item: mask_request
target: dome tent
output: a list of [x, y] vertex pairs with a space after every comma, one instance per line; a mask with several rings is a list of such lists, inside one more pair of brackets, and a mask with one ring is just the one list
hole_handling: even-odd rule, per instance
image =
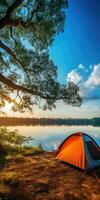
[[56, 158], [60, 160], [64, 161], [77, 167], [87, 171], [96, 167], [100, 166], [100, 150], [98, 145], [93, 138], [86, 134], [79, 132], [81, 133], [76, 133], [71, 135], [63, 141], [61, 145], [60, 145], [58, 149]]

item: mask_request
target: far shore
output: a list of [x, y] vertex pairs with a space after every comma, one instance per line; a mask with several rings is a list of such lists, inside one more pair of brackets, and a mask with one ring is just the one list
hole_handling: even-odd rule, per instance
[[31, 125], [36, 126], [36, 125], [45, 126], [57, 126], [55, 125], [60, 126], [65, 125], [70, 126], [74, 125], [83, 126], [90, 126], [88, 125], [96, 126], [100, 126], [100, 117], [95, 118], [91, 119], [77, 118], [79, 119], [71, 118], [65, 118], [67, 119], [61, 118], [28, 118], [12, 117], [0, 117], [0, 126], [13, 126], [11, 125], [15, 126], [20, 125], [20, 126], [23, 125], [21, 126], [27, 125], [27, 126]]

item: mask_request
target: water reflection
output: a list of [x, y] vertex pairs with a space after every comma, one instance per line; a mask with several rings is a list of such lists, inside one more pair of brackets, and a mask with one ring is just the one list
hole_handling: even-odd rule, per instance
[[34, 140], [30, 142], [29, 146], [30, 145], [35, 146], [40, 143], [43, 145], [44, 149], [52, 151], [51, 150], [57, 149], [57, 148], [62, 141], [71, 134], [75, 133], [80, 131], [88, 134], [94, 138], [99, 145], [100, 145], [100, 127], [86, 126], [13, 126], [15, 127], [10, 127], [8, 128], [12, 130], [14, 129], [18, 129], [21, 134], [26, 136], [30, 136], [34, 138]]

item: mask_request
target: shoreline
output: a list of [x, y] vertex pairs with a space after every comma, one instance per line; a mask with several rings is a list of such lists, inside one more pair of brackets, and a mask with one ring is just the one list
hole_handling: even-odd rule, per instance
[[100, 119], [99, 117], [95, 118], [88, 119], [82, 118], [78, 119], [72, 118], [65, 118], [67, 119], [63, 118], [28, 118], [12, 117], [0, 117], [0, 126], [18, 126], [16, 125], [22, 126], [26, 125], [29, 126], [31, 125], [36, 126], [40, 125], [41, 126], [60, 126], [64, 125], [69, 126], [95, 126], [93, 127], [98, 126], [99, 128], [100, 124]]

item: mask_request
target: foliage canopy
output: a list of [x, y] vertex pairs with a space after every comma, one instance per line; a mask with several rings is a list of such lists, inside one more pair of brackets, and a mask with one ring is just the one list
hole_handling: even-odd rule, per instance
[[12, 107], [13, 111], [19, 111], [23, 112], [27, 109], [32, 110], [33, 105], [37, 105], [44, 110], [54, 108], [57, 100], [62, 100], [66, 103], [75, 106], [80, 106], [82, 101], [82, 100], [79, 94], [79, 90], [78, 86], [73, 83], [68, 83], [67, 85], [63, 85], [57, 81], [57, 68], [54, 63], [49, 56], [49, 47], [51, 46], [55, 36], [57, 34], [64, 31], [65, 10], [68, 6], [67, 0], [1, 0], [0, 3], [0, 107], [5, 106], [5, 101], [12, 102]]

